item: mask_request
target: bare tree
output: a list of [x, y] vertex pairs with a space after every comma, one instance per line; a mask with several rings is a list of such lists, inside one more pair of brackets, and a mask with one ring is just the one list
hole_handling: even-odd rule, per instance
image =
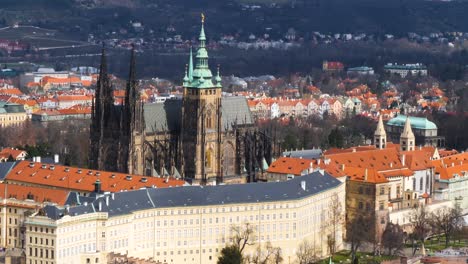
[[257, 252], [249, 259], [250, 263], [259, 264], [277, 264], [282, 262], [283, 260], [281, 248], [277, 247], [273, 247], [270, 241], [268, 241], [265, 246], [266, 247], [262, 250], [260, 246], [257, 248]]
[[[418, 241], [420, 241], [422, 247], [424, 248], [424, 244], [426, 240], [432, 233], [432, 229], [430, 221], [430, 213], [428, 213], [426, 207], [424, 206], [420, 206], [413, 209], [409, 216], [410, 223], [412, 224], [413, 228], [412, 238]], [[414, 250], [413, 254], [413, 256], [415, 252]]]
[[450, 240], [454, 237], [457, 232], [461, 231], [463, 225], [463, 221], [462, 210], [458, 205], [453, 208], [441, 208], [435, 211], [431, 216], [431, 222], [435, 230], [439, 233], [445, 235], [445, 247], [448, 247]]
[[359, 249], [363, 243], [368, 242], [373, 242], [375, 237], [372, 228], [375, 227], [373, 218], [369, 216], [356, 216], [347, 223], [347, 239], [350, 244], [350, 251], [352, 262], [353, 264], [356, 259], [356, 254]]
[[232, 239], [233, 243], [238, 249], [241, 254], [247, 245], [254, 245], [255, 237], [255, 231], [253, 226], [249, 223], [246, 223], [241, 226], [234, 226], [236, 225], [231, 226]]
[[334, 193], [331, 198], [328, 208], [329, 208], [327, 212], [329, 221], [324, 222], [322, 229], [323, 234], [327, 236], [327, 244], [329, 251], [332, 256], [336, 252], [337, 242], [337, 234], [340, 229], [342, 229], [344, 221], [343, 208], [342, 203], [340, 202], [338, 194]]
[[394, 255], [400, 252], [402, 248], [403, 248], [405, 235], [402, 229], [398, 224], [388, 223], [385, 230], [384, 231], [382, 237], [382, 243], [384, 247], [388, 250], [388, 255]]
[[296, 256], [298, 260], [299, 264], [308, 264], [316, 262], [319, 258], [318, 255], [318, 251], [315, 247], [315, 246], [311, 244], [308, 240], [304, 239], [299, 245], [299, 246], [296, 252]]

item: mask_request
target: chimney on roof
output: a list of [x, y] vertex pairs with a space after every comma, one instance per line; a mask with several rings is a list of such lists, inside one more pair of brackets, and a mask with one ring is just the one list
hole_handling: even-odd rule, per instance
[[54, 163], [57, 164], [59, 163], [59, 156], [60, 155], [56, 154], [54, 156]]
[[345, 169], [345, 164], [341, 164], [341, 170], [344, 171]]
[[356, 148], [352, 148], [352, 151], [353, 153], [356, 152]]
[[452, 167], [454, 167], [455, 163], [453, 161], [452, 163]]
[[322, 164], [321, 163], [321, 159], [318, 159], [317, 162], [318, 165]]
[[41, 161], [41, 157], [39, 156], [36, 157], [36, 162], [40, 163]]
[[405, 166], [406, 155], [404, 154], [401, 155], [401, 160], [402, 166]]
[[390, 162], [390, 168], [393, 168], [393, 162]]
[[302, 180], [304, 181], [301, 181], [301, 187], [305, 192], [306, 188], [306, 181]]
[[99, 179], [97, 179], [94, 184], [94, 192], [97, 193], [101, 193], [101, 183]]
[[366, 181], [367, 183], [368, 179], [368, 169], [366, 168], [364, 172], [364, 181]]

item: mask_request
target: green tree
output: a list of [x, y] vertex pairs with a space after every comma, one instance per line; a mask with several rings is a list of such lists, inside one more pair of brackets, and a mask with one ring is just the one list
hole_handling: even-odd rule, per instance
[[328, 142], [330, 147], [343, 148], [344, 144], [344, 137], [338, 128], [334, 128], [330, 133], [328, 137]]
[[237, 246], [238, 245], [230, 245], [223, 248], [217, 262], [219, 264], [239, 264], [243, 263], [243, 258], [242, 254]]

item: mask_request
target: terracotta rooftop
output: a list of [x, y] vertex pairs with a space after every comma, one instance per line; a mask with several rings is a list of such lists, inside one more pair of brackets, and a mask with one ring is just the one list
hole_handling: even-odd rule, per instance
[[26, 184], [33, 184], [55, 188], [59, 188], [78, 191], [91, 192], [94, 190], [94, 184], [98, 178], [101, 182], [102, 191], [117, 192], [127, 190], [134, 190], [146, 187], [155, 187], [160, 188], [180, 186], [184, 185], [185, 181], [172, 178], [165, 179], [163, 178], [149, 177], [103, 171], [91, 170], [80, 168], [69, 167], [60, 165], [50, 165], [25, 161], [21, 161], [16, 165], [6, 177], [6, 182], [20, 182]]
[[392, 148], [387, 148], [385, 149], [378, 149], [363, 151], [359, 151], [357, 155], [356, 152], [352, 152], [335, 154], [329, 154], [325, 153], [326, 157], [331, 159], [331, 161], [340, 166], [342, 164], [353, 167], [375, 169], [379, 171], [388, 170], [393, 170], [405, 167], [401, 163], [397, 150]]
[[313, 161], [312, 160], [296, 158], [284, 157], [282, 157], [277, 160], [273, 162], [270, 166], [267, 171], [269, 173], [288, 174], [292, 174], [296, 176], [300, 176], [304, 170], [306, 170], [310, 168]]
[[49, 202], [54, 203], [60, 205], [64, 205], [69, 193], [68, 191], [53, 189], [36, 187], [24, 186], [14, 184], [10, 184], [0, 183], [0, 198], [13, 198], [20, 201], [28, 199], [29, 200], [33, 200], [38, 203]]

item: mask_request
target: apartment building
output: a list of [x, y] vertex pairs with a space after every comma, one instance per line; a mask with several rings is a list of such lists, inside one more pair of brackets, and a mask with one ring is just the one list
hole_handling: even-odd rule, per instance
[[[35, 260], [54, 264], [95, 263], [105, 263], [103, 256], [110, 253], [121, 254], [168, 263], [216, 263], [221, 249], [232, 241], [232, 227], [244, 228], [247, 224], [254, 229], [253, 244], [243, 251], [248, 255], [254, 255], [258, 246], [263, 246], [269, 241], [274, 246], [281, 247], [284, 258], [291, 261], [295, 261], [297, 248], [302, 241], [307, 240], [314, 245], [318, 256], [328, 255], [327, 237], [333, 233], [329, 227], [330, 203], [335, 200], [344, 205], [345, 193], [345, 184], [326, 173], [317, 171], [285, 182], [257, 183], [239, 185], [191, 186], [168, 188], [150, 188], [133, 191], [101, 194], [94, 200], [84, 199], [80, 205], [61, 209], [51, 206], [44, 208], [44, 216], [30, 216], [26, 222], [26, 235], [33, 238], [32, 244], [27, 246], [27, 264], [36, 264]], [[337, 248], [342, 249], [343, 226], [338, 224], [336, 233]], [[49, 258], [35, 253], [38, 246], [49, 247]], [[54, 233], [35, 232], [35, 227], [42, 228], [43, 232], [47, 225], [54, 227]], [[46, 236], [50, 245], [35, 244], [38, 235], [38, 242], [45, 243]], [[54, 250], [54, 260], [50, 259], [51, 255], [50, 250]], [[53, 249], [50, 241], [54, 241]], [[345, 211], [341, 212], [343, 219]]]
[[0, 127], [14, 126], [23, 124], [28, 118], [28, 116], [25, 110], [23, 105], [12, 103], [0, 101]]
[[68, 192], [59, 190], [55, 190], [33, 187], [28, 187], [11, 184], [0, 183], [0, 196], [1, 200], [0, 211], [0, 223], [1, 227], [0, 232], [0, 245], [4, 248], [25, 248], [25, 235], [24, 222], [27, 217], [38, 209], [46, 205], [56, 205], [63, 206], [68, 196]]

